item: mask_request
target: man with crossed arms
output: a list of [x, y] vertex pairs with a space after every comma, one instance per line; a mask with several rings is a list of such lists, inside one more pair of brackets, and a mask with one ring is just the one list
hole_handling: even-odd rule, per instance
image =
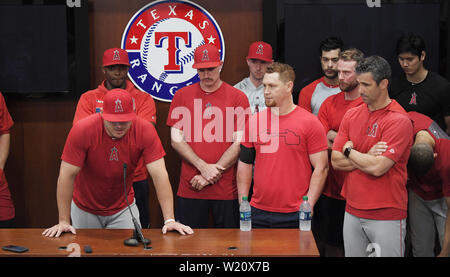
[[[363, 60], [356, 68], [357, 77], [360, 87], [361, 96], [365, 104], [351, 109], [345, 114], [334, 142], [332, 154], [332, 165], [334, 169], [348, 171], [341, 193], [346, 200], [346, 208], [343, 231], [345, 256], [367, 256], [368, 252], [374, 249], [377, 256], [404, 256], [404, 241], [406, 229], [407, 203], [407, 192], [406, 188], [407, 174], [406, 166], [412, 144], [413, 130], [412, 124], [405, 111], [396, 101], [389, 98], [388, 91], [388, 86], [391, 75], [391, 69], [387, 61], [379, 56], [372, 56]], [[369, 153], [373, 146], [382, 141], [386, 142], [388, 147], [382, 155], [376, 156]]]

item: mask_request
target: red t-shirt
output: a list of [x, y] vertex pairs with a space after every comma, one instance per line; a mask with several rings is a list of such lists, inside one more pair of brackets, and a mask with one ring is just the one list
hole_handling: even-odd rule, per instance
[[268, 109], [252, 116], [246, 127], [246, 137], [241, 144], [248, 148], [254, 148], [256, 152], [254, 172], [254, 184], [251, 205], [256, 208], [272, 212], [288, 213], [298, 211], [302, 197], [308, 193], [312, 171], [309, 155], [322, 151], [327, 150], [327, 142], [324, 130], [317, 117], [301, 108], [297, 107], [287, 115], [277, 116]]
[[[187, 143], [198, 156], [207, 163], [215, 164], [232, 144], [232, 134], [237, 130], [243, 130], [245, 126], [240, 115], [246, 113], [251, 114], [248, 100], [245, 94], [241, 91], [224, 82], [218, 90], [208, 94], [203, 91], [198, 83], [182, 88], [175, 93], [170, 108], [167, 121], [167, 125], [183, 131], [186, 139]], [[222, 173], [222, 177], [217, 183], [207, 186], [199, 191], [193, 188], [189, 182], [196, 175], [201, 174], [196, 168], [182, 158], [180, 180], [177, 195], [186, 198], [200, 199], [231, 200], [237, 198], [236, 175], [236, 165], [232, 166]]]
[[344, 116], [337, 136], [333, 145], [333, 150], [341, 152], [344, 145], [348, 140], [352, 141], [356, 150], [362, 153], [367, 153], [377, 142], [385, 141], [389, 147], [382, 155], [396, 162], [384, 175], [377, 177], [367, 174], [358, 169], [348, 172], [342, 190], [342, 195], [347, 201], [346, 210], [357, 217], [380, 220], [398, 220], [406, 217], [407, 205], [407, 193], [406, 189], [407, 173], [406, 167], [413, 140], [413, 129], [411, 121], [404, 109], [393, 99], [385, 108], [370, 112], [366, 104], [361, 105], [348, 111]]
[[[4, 172], [0, 168], [0, 220], [2, 221], [11, 219], [15, 217], [15, 210], [14, 206], [8, 186], [8, 184]], [[13, 121], [8, 111], [3, 95], [0, 92], [0, 135], [9, 134], [10, 129], [13, 125]]]
[[[345, 100], [345, 92], [341, 92], [327, 98], [322, 104], [318, 114], [318, 118], [324, 127], [326, 134], [331, 130], [338, 132], [342, 119], [347, 111], [348, 110], [363, 104], [362, 97], [352, 100]], [[341, 195], [342, 186], [347, 172], [338, 170], [334, 170], [331, 164], [331, 159], [329, 159], [329, 169], [327, 179], [322, 193], [327, 196], [333, 198], [342, 200], [344, 199]]]
[[413, 171], [409, 170], [408, 172], [409, 176], [408, 185], [413, 191], [423, 199], [427, 201], [431, 200], [435, 200], [443, 197], [443, 192], [449, 196], [450, 192], [448, 187], [450, 187], [450, 139], [448, 136], [432, 119], [425, 115], [415, 112], [408, 112], [408, 115], [413, 122], [414, 132], [414, 137], [419, 131], [423, 130], [427, 131], [433, 138], [435, 142], [435, 146], [434, 150], [437, 154], [432, 169], [423, 176], [416, 176]]
[[70, 164], [80, 167], [81, 169], [76, 178], [74, 185], [73, 200], [77, 206], [83, 210], [96, 215], [107, 216], [113, 215], [127, 206], [124, 196], [123, 164], [127, 163], [127, 171], [126, 186], [129, 204], [133, 202], [134, 192], [132, 188], [133, 174], [141, 157], [147, 164], [162, 158], [165, 154], [156, 130], [152, 124], [138, 117], [133, 120], [130, 128], [124, 137], [115, 140], [107, 134], [104, 127], [102, 118], [100, 114], [94, 114], [76, 123], [72, 128], [68, 136], [62, 155], [62, 160]]
[[[97, 89], [91, 90], [81, 95], [76, 108], [73, 123], [75, 123], [84, 118], [95, 113], [100, 113], [103, 109], [103, 98], [108, 91], [105, 85], [105, 80], [98, 87]], [[156, 124], [156, 109], [154, 101], [148, 93], [138, 90], [131, 82], [127, 80], [125, 90], [131, 94], [135, 103], [135, 111], [138, 116], [152, 123]], [[147, 179], [147, 171], [143, 161], [140, 161], [135, 173], [134, 181], [141, 181]]]

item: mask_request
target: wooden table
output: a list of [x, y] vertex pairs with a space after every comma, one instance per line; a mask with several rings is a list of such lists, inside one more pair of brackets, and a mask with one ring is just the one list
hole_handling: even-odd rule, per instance
[[[132, 230], [78, 229], [76, 235], [67, 232], [59, 238], [48, 238], [41, 235], [44, 229], [0, 229], [0, 247], [11, 244], [27, 247], [29, 251], [22, 253], [16, 253], [0, 250], [0, 257], [10, 256], [44, 257], [85, 256], [108, 257], [146, 257], [150, 256], [159, 257], [296, 257], [311, 257], [319, 255], [312, 233], [293, 229], [254, 229], [249, 232], [242, 232], [238, 229], [194, 229], [195, 234], [183, 236], [174, 232], [163, 235], [160, 229], [144, 229], [143, 233], [145, 237], [151, 239], [151, 249], [145, 251], [141, 243], [138, 247], [124, 246], [123, 241], [132, 235]], [[84, 250], [84, 245], [91, 245], [93, 252], [87, 255]], [[65, 250], [59, 250], [61, 246], [69, 248]]]

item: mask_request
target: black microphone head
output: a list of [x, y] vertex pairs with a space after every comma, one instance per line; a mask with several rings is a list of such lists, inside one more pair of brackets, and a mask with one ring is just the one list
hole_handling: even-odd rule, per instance
[[127, 163], [124, 163], [123, 166], [124, 169], [128, 168], [127, 167]]

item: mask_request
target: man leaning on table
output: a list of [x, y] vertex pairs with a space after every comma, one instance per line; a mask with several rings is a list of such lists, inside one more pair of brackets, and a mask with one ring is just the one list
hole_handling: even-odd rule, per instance
[[[59, 216], [59, 224], [45, 230], [42, 235], [49, 237], [58, 237], [64, 232], [76, 233], [75, 228], [91, 228], [134, 229], [133, 222], [126, 203], [129, 202], [134, 215], [140, 215], [135, 203], [132, 185], [134, 171], [140, 158], [143, 157], [148, 171], [153, 180], [159, 202], [165, 222], [161, 232], [175, 230], [184, 235], [193, 233], [191, 228], [174, 220], [173, 203], [173, 196], [171, 187], [163, 158], [165, 154], [154, 126], [150, 123], [136, 116], [133, 107], [133, 100], [130, 94], [122, 89], [113, 89], [105, 95], [102, 113], [89, 116], [74, 124], [69, 134], [63, 151], [59, 177], [57, 184], [57, 197]], [[126, 189], [124, 185], [124, 173], [126, 169]]]

